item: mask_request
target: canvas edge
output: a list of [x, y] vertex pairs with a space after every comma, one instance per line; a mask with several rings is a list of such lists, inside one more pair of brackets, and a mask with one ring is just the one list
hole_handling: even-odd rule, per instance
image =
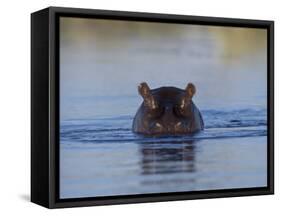
[[49, 9], [44, 9], [31, 14], [31, 189], [31, 197], [30, 195], [31, 202], [47, 207], [49, 207], [49, 133], [49, 126], [48, 122], [49, 116], [48, 100], [49, 96], [48, 90], [49, 90], [48, 84], [49, 78], [48, 76], [49, 72], [49, 31], [48, 27], [49, 23]]
[[[273, 75], [274, 65], [274, 21], [262, 20], [253, 20], [225, 18], [189, 16], [183, 15], [159, 14], [148, 13], [101, 10], [54, 7], [50, 7], [43, 10], [48, 10], [49, 14], [49, 53], [49, 92], [50, 90], [49, 105], [50, 112], [49, 119], [50, 139], [48, 155], [49, 159], [48, 163], [49, 167], [49, 174], [48, 183], [49, 191], [48, 202], [47, 204], [37, 203], [49, 208], [56, 208], [89, 206], [104, 205], [123, 204], [138, 203], [155, 202], [200, 199], [234, 197], [258, 195], [263, 195], [274, 194], [274, 151], [273, 147], [274, 137], [274, 121], [273, 123], [274, 114], [273, 101], [274, 97], [273, 93], [274, 89], [273, 85], [274, 81]], [[56, 141], [55, 132], [54, 128], [56, 127], [56, 117], [55, 113], [57, 100], [55, 100], [56, 90], [55, 80], [56, 78], [56, 65], [55, 52], [56, 48], [55, 33], [55, 17], [60, 13], [68, 14], [66, 13], [74, 14], [78, 16], [82, 14], [87, 15], [109, 16], [116, 15], [115, 19], [122, 17], [128, 18], [128, 17], [140, 19], [159, 20], [162, 22], [165, 20], [173, 20], [174, 24], [181, 20], [190, 21], [195, 20], [200, 23], [212, 23], [215, 25], [219, 25], [236, 26], [242, 23], [243, 27], [253, 26], [269, 29], [269, 80], [269, 106], [270, 110], [269, 121], [269, 167], [268, 187], [257, 189], [253, 188], [245, 191], [241, 190], [231, 191], [224, 190], [220, 191], [205, 191], [193, 194], [167, 195], [160, 194], [155, 196], [147, 194], [142, 197], [124, 198], [117, 196], [114, 198], [102, 198], [99, 200], [84, 200], [70, 201], [72, 200], [59, 201], [56, 196], [57, 192], [55, 187], [57, 174], [55, 170], [57, 162], [55, 156], [57, 152], [55, 147]]]

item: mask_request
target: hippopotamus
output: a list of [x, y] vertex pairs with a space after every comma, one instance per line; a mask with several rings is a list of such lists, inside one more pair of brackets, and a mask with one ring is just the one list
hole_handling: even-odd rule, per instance
[[145, 135], [168, 135], [191, 134], [198, 132], [204, 129], [204, 124], [202, 116], [199, 110], [194, 103], [192, 99], [196, 91], [195, 85], [191, 83], [188, 83], [185, 89], [182, 89], [174, 87], [162, 87], [154, 89], [150, 89], [147, 83], [143, 82], [138, 87], [138, 91], [143, 99], [143, 101], [138, 110], [134, 118], [132, 128], [133, 132]]

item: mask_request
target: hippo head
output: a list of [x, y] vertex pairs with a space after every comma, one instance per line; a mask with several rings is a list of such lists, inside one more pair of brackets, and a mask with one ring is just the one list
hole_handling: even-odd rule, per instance
[[188, 84], [185, 89], [181, 89], [173, 87], [163, 87], [155, 89], [150, 89], [147, 83], [143, 82], [138, 87], [138, 91], [142, 98], [143, 98], [143, 102], [136, 114], [133, 124], [133, 131], [137, 133], [145, 134], [150, 135], [154, 135], [158, 134], [163, 135], [171, 134], [171, 135], [192, 133], [203, 129], [203, 121], [201, 115], [199, 111], [193, 102], [192, 99], [196, 91], [195, 85], [191, 83]]

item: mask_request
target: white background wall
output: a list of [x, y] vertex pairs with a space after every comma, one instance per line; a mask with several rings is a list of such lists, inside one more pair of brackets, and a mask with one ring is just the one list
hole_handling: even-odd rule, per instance
[[[1, 140], [0, 161], [0, 215], [7, 215], [21, 214], [32, 215], [103, 215], [107, 214], [122, 215], [173, 215], [177, 214], [194, 215], [268, 215], [276, 215], [280, 209], [280, 171], [280, 151], [279, 142], [281, 137], [278, 131], [280, 124], [277, 120], [281, 118], [279, 111], [281, 105], [279, 93], [281, 91], [279, 69], [280, 44], [278, 40], [281, 36], [280, 27], [281, 15], [279, 1], [275, 0], [259, 1], [232, 0], [228, 1], [213, 0], [209, 1], [195, 0], [175, 0], [166, 2], [162, 0], [141, 0], [137, 1], [121, 0], [84, 0], [68, 1], [64, 0], [48, 1], [39, 0], [21, 1], [8, 0], [1, 2], [0, 15], [0, 42], [1, 64], [0, 95], [1, 100], [0, 113]], [[48, 210], [29, 202], [30, 180], [30, 13], [49, 6], [57, 6], [104, 9], [178, 14], [212, 16], [242, 18], [275, 20], [275, 81], [276, 85], [275, 90], [275, 117], [276, 121], [275, 128], [276, 134], [275, 138], [276, 188], [276, 196], [263, 196], [184, 201], [126, 205]]]

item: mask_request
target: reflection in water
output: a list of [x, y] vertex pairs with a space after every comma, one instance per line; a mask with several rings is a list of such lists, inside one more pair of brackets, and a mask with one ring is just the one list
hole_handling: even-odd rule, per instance
[[266, 50], [267, 42], [266, 30], [262, 29], [241, 28], [237, 27], [226, 28], [216, 27], [209, 28], [209, 29], [216, 41], [217, 47], [221, 47], [222, 57], [223, 63], [231, 64], [241, 61], [243, 61], [245, 57], [248, 61], [252, 60], [250, 58], [257, 55], [261, 55], [264, 59], [267, 52], [261, 53], [262, 50]]
[[[242, 57], [246, 55], [252, 55], [257, 53], [266, 48], [266, 29], [234, 27], [208, 26], [160, 23], [148, 22], [137, 22], [114, 20], [95, 19], [75, 18], [61, 18], [61, 32], [64, 36], [62, 41], [65, 46], [74, 46], [87, 49], [90, 45], [93, 50], [100, 52], [108, 51], [113, 52], [127, 51], [131, 49], [138, 51], [145, 49], [149, 53], [155, 53], [160, 54], [164, 51], [170, 51], [179, 54], [184, 50], [186, 43], [190, 46], [194, 47], [200, 44], [204, 47], [204, 51], [198, 56], [205, 55], [209, 48], [215, 48], [210, 44], [215, 43], [215, 47], [225, 56], [221, 60], [225, 60], [225, 57], [229, 60]], [[135, 43], [138, 43], [143, 46], [137, 48]], [[177, 46], [178, 42], [183, 46]], [[163, 43], [158, 43], [160, 39]], [[193, 43], [189, 43], [191, 39]], [[147, 44], [151, 46], [146, 47]], [[217, 50], [212, 50], [216, 52]]]
[[[119, 21], [93, 19], [61, 18], [60, 29], [60, 72], [61, 116], [62, 120], [77, 118], [86, 119], [100, 117], [100, 114], [107, 116], [134, 115], [141, 101], [136, 89], [139, 83], [145, 81], [153, 88], [164, 86], [173, 86], [184, 89], [188, 82], [194, 83], [198, 90], [195, 96], [196, 103], [200, 109], [221, 108], [239, 109], [252, 107], [259, 103], [265, 108], [266, 86], [266, 29], [190, 25], [162, 23]], [[114, 102], [115, 112], [107, 106], [108, 102]], [[120, 101], [123, 96], [131, 97], [124, 101]]]
[[246, 62], [251, 61], [252, 58], [261, 60], [265, 60], [266, 56], [267, 37], [265, 29], [233, 27], [209, 26], [191, 25], [143, 22], [136, 22], [98, 19], [70, 18], [61, 18], [62, 51], [70, 58], [74, 55], [74, 60], [77, 60], [77, 51], [84, 53], [83, 62], [87, 59], [98, 64], [117, 64], [132, 58], [134, 60], [142, 58], [142, 64], [146, 56], [150, 58], [152, 57], [157, 59], [160, 56], [170, 61], [181, 61], [185, 59], [198, 59], [206, 61], [211, 60], [227, 66], [234, 64], [239, 64], [246, 59]]
[[142, 143], [139, 145], [139, 149], [141, 156], [141, 166], [143, 175], [158, 174], [171, 174], [185, 172], [195, 172], [196, 169], [195, 164], [195, 148], [194, 141], [186, 141], [181, 143], [176, 144], [174, 143], [170, 144], [148, 143]]

